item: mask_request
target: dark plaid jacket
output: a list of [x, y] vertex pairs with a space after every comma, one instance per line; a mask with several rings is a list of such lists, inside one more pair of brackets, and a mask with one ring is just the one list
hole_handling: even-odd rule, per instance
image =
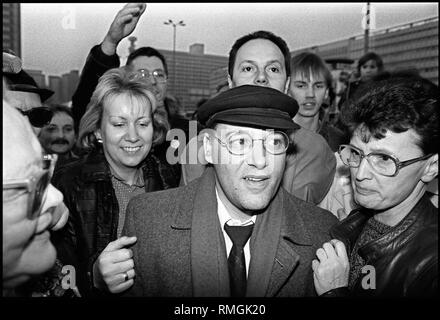
[[[119, 208], [115, 192], [112, 185], [110, 170], [102, 150], [96, 150], [78, 160], [61, 167], [55, 172], [52, 182], [64, 195], [64, 201], [70, 212], [68, 222], [64, 228], [54, 233], [52, 238], [56, 246], [59, 258], [63, 264], [75, 265], [76, 271], [77, 285], [82, 294], [86, 296], [92, 292], [91, 272], [94, 261], [106, 246], [117, 238], [117, 228], [119, 212]], [[177, 187], [179, 183], [176, 179], [171, 167], [166, 163], [162, 162], [150, 152], [142, 166], [145, 184], [145, 192], [149, 192]]]

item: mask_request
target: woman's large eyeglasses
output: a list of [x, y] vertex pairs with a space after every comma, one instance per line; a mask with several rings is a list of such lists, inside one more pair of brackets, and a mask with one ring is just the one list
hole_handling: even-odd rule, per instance
[[165, 83], [167, 80], [167, 76], [163, 70], [159, 69], [153, 70], [151, 73], [149, 70], [145, 69], [140, 69], [130, 75], [130, 80], [147, 79], [151, 79], [152, 76], [156, 82], [161, 83]]
[[28, 110], [24, 111], [18, 108], [16, 109], [19, 111], [25, 116], [27, 116], [32, 126], [39, 128], [41, 128], [46, 125], [49, 124], [53, 116], [53, 113], [49, 108], [45, 107], [38, 107]]
[[415, 163], [419, 161], [425, 160], [432, 156], [432, 153], [421, 157], [411, 159], [404, 161], [400, 161], [395, 157], [391, 155], [386, 154], [377, 152], [373, 152], [367, 155], [364, 154], [362, 150], [350, 145], [341, 145], [338, 152], [343, 163], [348, 166], [355, 168], [359, 167], [363, 158], [366, 158], [373, 170], [380, 174], [384, 176], [393, 177], [397, 175], [400, 169], [411, 164]]
[[26, 193], [29, 193], [27, 209], [27, 216], [30, 220], [37, 218], [40, 214], [47, 195], [47, 190], [50, 183], [57, 158], [57, 154], [47, 154], [43, 156], [42, 162], [43, 166], [43, 171], [36, 176], [24, 179], [11, 179], [3, 180], [3, 190], [16, 189], [24, 189]]
[[243, 155], [248, 153], [253, 147], [253, 142], [259, 140], [263, 141], [263, 145], [266, 151], [272, 154], [276, 155], [284, 153], [288, 149], [289, 143], [289, 139], [287, 135], [283, 132], [276, 131], [268, 134], [265, 138], [259, 139], [254, 139], [248, 134], [243, 132], [239, 132], [233, 133], [226, 138], [226, 141], [224, 141], [219, 138], [215, 136], [214, 137], [218, 140], [221, 145], [225, 146], [230, 153], [236, 155]]

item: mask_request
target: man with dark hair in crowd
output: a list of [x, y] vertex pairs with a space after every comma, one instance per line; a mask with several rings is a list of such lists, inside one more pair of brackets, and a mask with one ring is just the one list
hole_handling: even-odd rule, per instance
[[38, 138], [42, 146], [47, 153], [54, 153], [58, 154], [57, 167], [71, 160], [79, 158], [74, 152], [74, 148], [76, 140], [76, 135], [73, 115], [69, 107], [61, 105], [51, 105], [47, 108], [54, 114], [49, 124], [45, 125], [41, 130], [38, 136]]
[[[199, 121], [208, 128], [203, 134], [203, 152], [210, 165], [200, 178], [185, 186], [158, 193], [139, 195], [129, 202], [123, 234], [137, 237], [137, 242], [124, 257], [129, 260], [119, 266], [117, 274], [103, 273], [103, 287], [115, 293], [127, 290], [125, 294], [130, 296], [209, 297], [287, 297], [316, 296], [313, 286], [311, 263], [317, 248], [329, 238], [328, 230], [337, 220], [328, 212], [289, 194], [281, 185], [287, 154], [294, 150], [288, 132], [299, 127], [291, 120], [299, 107], [294, 99], [272, 88], [244, 84], [221, 93], [201, 106], [199, 110]], [[128, 282], [126, 267], [134, 265], [136, 280]], [[105, 264], [105, 251], [96, 261], [100, 270]]]
[[[84, 114], [93, 92], [97, 85], [99, 79], [107, 70], [119, 67], [120, 63], [116, 50], [121, 40], [129, 36], [134, 30], [140, 18], [146, 9], [146, 4], [142, 3], [128, 3], [116, 15], [102, 43], [93, 47], [88, 56], [82, 72], [78, 86], [72, 98], [72, 107], [75, 123], [78, 127], [81, 118]], [[174, 98], [167, 96], [167, 88], [168, 70], [165, 58], [159, 51], [151, 47], [141, 47], [132, 52], [127, 59], [126, 65], [130, 67], [137, 72], [137, 76], [141, 78], [147, 78], [152, 82], [158, 104], [158, 108], [166, 108], [171, 129], [178, 128], [184, 131], [188, 138], [188, 121], [184, 116], [180, 110], [181, 108], [179, 102]], [[170, 144], [167, 140], [165, 142], [155, 147], [152, 152], [163, 161], [166, 161], [166, 152]], [[180, 180], [181, 171], [180, 164], [171, 166], [177, 181]]]
[[430, 93], [420, 79], [408, 77], [390, 77], [389, 79], [372, 82], [359, 98], [342, 115], [351, 132], [350, 144], [341, 146], [339, 152], [342, 161], [350, 170], [354, 199], [360, 206], [331, 230], [332, 240], [317, 251], [318, 260], [313, 261], [316, 292], [329, 296], [339, 295], [413, 297], [438, 295], [438, 213], [426, 194], [427, 186], [438, 174], [439, 134], [438, 130], [439, 113], [438, 96]]
[[[228, 81], [230, 89], [246, 84], [273, 88], [283, 93], [287, 93], [290, 81], [291, 63], [290, 51], [285, 41], [281, 38], [268, 31], [257, 31], [239, 38], [233, 45], [229, 53], [228, 72]], [[292, 133], [296, 151], [288, 155], [282, 183], [283, 187], [297, 197], [315, 204], [319, 203], [327, 193], [333, 180], [336, 162], [333, 152], [323, 137], [307, 129], [299, 127]], [[198, 165], [191, 164], [182, 168], [184, 180], [190, 181], [200, 176], [206, 167]]]

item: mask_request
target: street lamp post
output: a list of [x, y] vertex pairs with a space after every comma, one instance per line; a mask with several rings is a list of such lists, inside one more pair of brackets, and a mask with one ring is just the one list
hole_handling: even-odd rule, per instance
[[173, 20], [169, 19], [169, 20], [164, 22], [165, 25], [171, 25], [173, 28], [173, 71], [172, 84], [173, 94], [175, 94], [175, 88], [174, 83], [175, 85], [176, 71], [176, 61], [175, 57], [176, 47], [176, 30], [177, 26], [185, 26], [185, 24], [182, 20], [177, 23], [174, 23]]
[[366, 6], [365, 19], [364, 41], [364, 54], [366, 54], [368, 52], [369, 48], [369, 40], [370, 22], [370, 2], [367, 2]]

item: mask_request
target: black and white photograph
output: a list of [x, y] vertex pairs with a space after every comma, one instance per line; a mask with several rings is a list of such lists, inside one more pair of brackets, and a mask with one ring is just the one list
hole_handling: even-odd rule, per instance
[[366, 301], [416, 299], [427, 301], [438, 296], [438, 184], [439, 156], [438, 25], [439, 6], [437, 2], [326, 2], [156, 3], [2, 3], [3, 13], [3, 224], [3, 301], [85, 301], [93, 299], [146, 303], [159, 315], [156, 319], [241, 318], [276, 319], [304, 300], [308, 307]]

